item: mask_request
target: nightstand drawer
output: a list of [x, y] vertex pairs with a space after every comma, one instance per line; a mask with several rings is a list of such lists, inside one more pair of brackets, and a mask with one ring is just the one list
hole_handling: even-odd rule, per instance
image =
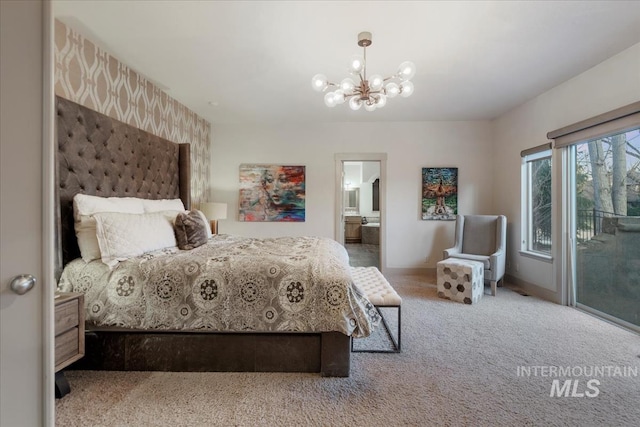
[[70, 329], [79, 325], [79, 302], [77, 298], [57, 305], [55, 312], [55, 334], [56, 336]]
[[55, 322], [54, 326], [55, 334], [55, 370], [57, 372], [83, 357], [84, 353], [84, 298], [83, 294], [77, 293], [57, 293], [55, 303]]
[[75, 327], [70, 330], [60, 335], [55, 337], [55, 364], [56, 366], [68, 359], [69, 359], [81, 353], [79, 338], [79, 331], [78, 327]]

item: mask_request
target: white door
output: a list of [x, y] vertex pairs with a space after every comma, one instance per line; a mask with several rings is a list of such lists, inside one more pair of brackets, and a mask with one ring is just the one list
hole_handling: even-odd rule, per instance
[[[43, 49], [44, 21], [49, 9], [42, 1], [0, 1], [0, 256], [0, 426], [39, 426], [50, 422], [53, 403], [53, 390], [49, 391], [44, 387], [54, 388], [48, 366], [51, 345], [42, 338], [48, 335], [45, 319], [53, 312], [45, 303], [52, 303], [51, 283], [46, 283], [47, 270], [44, 260], [43, 237], [50, 230], [43, 220], [43, 195], [47, 185], [43, 184], [43, 173], [51, 169], [43, 161], [43, 113], [47, 108], [45, 93]], [[38, 281], [31, 290], [23, 295], [16, 294], [10, 288], [11, 278], [21, 274], [32, 274]]]

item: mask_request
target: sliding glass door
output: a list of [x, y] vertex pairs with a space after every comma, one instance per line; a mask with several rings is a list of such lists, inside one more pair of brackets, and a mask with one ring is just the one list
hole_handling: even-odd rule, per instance
[[576, 306], [635, 329], [640, 329], [640, 129], [636, 129], [576, 144], [571, 149], [573, 164], [572, 170], [573, 226], [574, 293]]

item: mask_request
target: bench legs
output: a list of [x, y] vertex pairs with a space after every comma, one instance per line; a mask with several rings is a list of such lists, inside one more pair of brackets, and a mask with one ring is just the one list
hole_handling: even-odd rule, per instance
[[[353, 337], [351, 340], [351, 351], [355, 353], [359, 352], [374, 353], [397, 353], [401, 352], [401, 306], [375, 306], [381, 318], [383, 325], [392, 345], [392, 350], [382, 350], [378, 349], [366, 350], [360, 350], [354, 349], [353, 342]], [[381, 308], [390, 308], [392, 307], [397, 308], [397, 320], [398, 324], [397, 337], [397, 341], [391, 332], [388, 324], [385, 318], [380, 309]]]

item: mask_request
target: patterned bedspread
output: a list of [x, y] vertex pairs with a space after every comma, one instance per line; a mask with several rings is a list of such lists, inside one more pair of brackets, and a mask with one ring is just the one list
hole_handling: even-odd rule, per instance
[[348, 264], [348, 255], [343, 247], [331, 239], [311, 237], [294, 237], [261, 239], [218, 235], [213, 237], [204, 245], [189, 251], [169, 248], [120, 262], [112, 271], [99, 260], [86, 263], [81, 259], [74, 260], [65, 267], [58, 286], [59, 291], [85, 293], [86, 320], [97, 326], [115, 326], [139, 329], [242, 331], [278, 332], [282, 331], [311, 332], [337, 331], [356, 337], [367, 337], [380, 320], [377, 311], [352, 281]]

